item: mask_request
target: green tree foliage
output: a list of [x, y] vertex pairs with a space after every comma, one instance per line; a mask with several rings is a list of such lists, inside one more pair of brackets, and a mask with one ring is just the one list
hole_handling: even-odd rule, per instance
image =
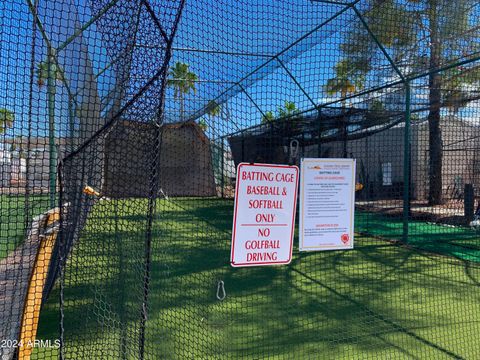
[[385, 111], [385, 107], [381, 100], [377, 100], [379, 99], [374, 99], [369, 105], [368, 109], [373, 112], [381, 112]]
[[221, 105], [219, 105], [216, 101], [212, 100], [207, 103], [206, 110], [207, 115], [211, 118], [214, 118], [219, 116], [221, 112]]
[[188, 64], [178, 61], [177, 61], [173, 67], [169, 70], [169, 78], [167, 81], [167, 86], [174, 88], [174, 98], [180, 102], [180, 120], [184, 121], [185, 117], [184, 110], [185, 95], [187, 95], [191, 92], [196, 93], [196, 84], [198, 77], [194, 72], [190, 71]]
[[[328, 79], [324, 89], [327, 95], [332, 96], [339, 94], [342, 99], [342, 107], [345, 113], [346, 109], [346, 97], [349, 95], [354, 93], [359, 90], [363, 89], [365, 80], [365, 74], [361, 66], [347, 58], [337, 63], [334, 69], [335, 77]], [[345, 117], [343, 117], [340, 125], [340, 133], [343, 140], [343, 157], [347, 158], [347, 125]]]
[[204, 119], [200, 119], [198, 122], [199, 127], [205, 132], [208, 128], [208, 124], [207, 123]]
[[5, 133], [7, 129], [12, 127], [15, 119], [15, 116], [13, 112], [5, 108], [0, 108], [0, 134], [1, 134]]
[[268, 111], [263, 115], [262, 119], [262, 123], [268, 123], [274, 121], [276, 118], [273, 112], [272, 111]]
[[[216, 118], [220, 116], [222, 110], [221, 105], [220, 105], [214, 100], [210, 100], [207, 104], [206, 109], [206, 113], [208, 116], [210, 120], [211, 128], [213, 137], [215, 137], [216, 133], [217, 126], [216, 125]], [[207, 125], [206, 121], [204, 121], [205, 125], [205, 127], [204, 131], [206, 131]]]
[[298, 110], [294, 102], [289, 101], [285, 101], [284, 106], [278, 108], [278, 117], [281, 118], [287, 117], [293, 115], [298, 112]]
[[276, 120], [294, 115], [299, 112], [299, 110], [294, 102], [290, 101], [285, 101], [284, 105], [278, 107], [276, 116], [272, 111], [268, 111], [263, 115], [262, 119], [262, 123], [268, 123]]
[[354, 93], [359, 90], [363, 89], [365, 80], [365, 73], [362, 68], [359, 68], [357, 63], [353, 62], [349, 59], [344, 59], [337, 63], [334, 69], [335, 77], [328, 79], [324, 89], [327, 95], [331, 96], [339, 94], [343, 100], [343, 106], [345, 106], [345, 98], [349, 95]]
[[[404, 76], [423, 73], [430, 69], [437, 69], [446, 64], [451, 63], [466, 56], [480, 51], [479, 28], [475, 22], [476, 6], [477, 2], [472, 0], [370, 0], [365, 3], [367, 7], [363, 14], [365, 21], [378, 40], [386, 49]], [[440, 120], [441, 109], [447, 107], [456, 112], [473, 100], [477, 100], [479, 96], [472, 96], [472, 87], [480, 87], [480, 66], [456, 67], [441, 73], [430, 73], [425, 82], [428, 94], [428, 107], [430, 172], [429, 203], [433, 205], [442, 203], [442, 163], [443, 159]], [[360, 75], [366, 77], [373, 71], [380, 72], [379, 67], [388, 67], [386, 63], [379, 64], [375, 54], [379, 54], [379, 48], [359, 21], [347, 35], [341, 46], [343, 58], [337, 65], [343, 68], [342, 62], [348, 61], [349, 84], [345, 78], [330, 81], [330, 89], [341, 88], [336, 93], [345, 93], [352, 89], [353, 79]]]
[[[35, 70], [37, 79], [37, 84], [40, 88], [44, 86], [48, 78], [49, 65], [47, 60], [42, 62], [38, 63]], [[55, 63], [53, 63], [49, 66], [51, 66], [51, 71], [55, 80], [58, 81], [62, 81], [63, 79], [62, 73]]]

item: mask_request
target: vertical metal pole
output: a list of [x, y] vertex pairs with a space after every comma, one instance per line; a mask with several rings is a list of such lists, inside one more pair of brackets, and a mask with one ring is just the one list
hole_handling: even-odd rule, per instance
[[411, 92], [410, 83], [405, 81], [406, 97], [405, 119], [404, 142], [404, 183], [403, 206], [403, 239], [404, 243], [408, 243], [409, 229], [409, 223], [410, 201], [410, 158], [411, 136], [410, 132], [411, 110]]
[[[302, 132], [302, 137], [301, 150], [301, 154], [300, 158], [304, 158], [305, 152], [305, 139], [304, 132]], [[297, 164], [300, 165], [300, 164], [301, 163]]]
[[60, 228], [59, 235], [58, 265], [60, 289], [59, 294], [59, 314], [60, 318], [59, 325], [59, 337], [60, 343], [58, 360], [65, 360], [64, 348], [65, 344], [64, 338], [65, 332], [64, 326], [65, 322], [65, 314], [64, 310], [65, 300], [64, 294], [65, 286], [65, 247], [66, 249], [65, 240], [66, 232], [71, 229], [65, 228], [65, 216], [63, 204], [64, 203], [63, 178], [64, 164], [60, 162], [58, 169], [59, 183], [61, 184], [59, 193], [60, 215]]
[[245, 153], [244, 134], [242, 131], [241, 147], [241, 155], [242, 153], [241, 162], [247, 161], [245, 159]]
[[75, 149], [74, 138], [75, 133], [74, 130], [75, 120], [75, 116], [73, 106], [73, 99], [69, 98], [68, 104], [69, 120], [69, 142], [70, 152], [71, 152]]
[[321, 108], [319, 109], [318, 118], [318, 135], [317, 152], [317, 158], [321, 158]]
[[221, 139], [221, 194], [222, 200], [224, 197], [224, 187], [225, 185], [224, 180], [225, 176], [224, 167], [224, 162], [225, 152], [224, 145], [224, 141], [223, 137], [219, 138]]
[[468, 224], [473, 220], [474, 215], [475, 211], [474, 204], [474, 188], [473, 184], [467, 182], [464, 186], [464, 213], [465, 223]]
[[49, 126], [49, 190], [50, 208], [55, 208], [56, 188], [56, 179], [57, 157], [57, 151], [55, 141], [55, 95], [56, 91], [55, 86], [56, 77], [55, 58], [55, 54], [53, 49], [49, 47], [49, 52], [47, 60], [47, 72], [48, 70], [47, 79], [48, 112]]
[[[269, 158], [264, 160], [268, 163], [275, 163], [275, 159], [274, 158], [271, 154], [273, 153], [273, 148], [277, 145], [275, 140], [274, 139], [274, 128], [273, 121], [270, 121], [269, 125], [270, 135], [268, 139], [268, 143], [266, 145], [267, 148], [264, 155], [265, 157], [270, 156]], [[281, 141], [280, 139], [280, 143], [281, 145]]]
[[117, 247], [118, 254], [119, 274], [118, 273], [119, 281], [118, 283], [119, 287], [119, 297], [120, 303], [119, 312], [121, 328], [120, 343], [120, 355], [122, 359], [126, 359], [127, 353], [127, 326], [125, 310], [125, 301], [126, 303], [125, 295], [127, 290], [125, 288], [125, 266], [124, 257], [127, 255], [124, 253], [123, 244], [124, 238], [120, 237], [119, 221], [119, 217], [118, 208], [120, 200], [116, 198], [113, 202], [114, 214], [114, 218], [115, 244]]

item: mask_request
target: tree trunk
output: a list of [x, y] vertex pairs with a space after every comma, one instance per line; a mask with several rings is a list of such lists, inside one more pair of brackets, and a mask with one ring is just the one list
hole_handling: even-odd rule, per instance
[[184, 100], [183, 93], [180, 97], [180, 121], [183, 122], [184, 120]]
[[[429, 75], [429, 112], [428, 117], [429, 139], [429, 177], [430, 181], [428, 201], [430, 205], [437, 205], [442, 204], [443, 200], [442, 176], [443, 152], [442, 135], [440, 125], [441, 81], [441, 75], [437, 73]], [[430, 5], [431, 7], [429, 16], [431, 32], [430, 37], [430, 69], [438, 69], [440, 65], [441, 53], [441, 45], [438, 33], [438, 22], [436, 10], [436, 0], [431, 0]]]

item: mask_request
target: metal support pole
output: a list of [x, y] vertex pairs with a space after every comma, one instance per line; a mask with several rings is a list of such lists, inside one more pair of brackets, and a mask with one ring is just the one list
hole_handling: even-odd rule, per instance
[[242, 154], [241, 158], [241, 162], [245, 162], [246, 161], [245, 156], [245, 145], [244, 134], [242, 131], [241, 137], [242, 135], [241, 142], [241, 154]]
[[57, 47], [57, 51], [59, 52], [63, 50], [64, 49], [86, 30], [95, 22], [111, 9], [114, 6], [120, 1], [118, 0], [113, 0], [108, 3], [94, 16], [82, 26], [80, 28], [76, 29], [74, 33], [62, 43]]
[[56, 91], [55, 86], [56, 76], [55, 53], [53, 48], [49, 48], [49, 52], [47, 60], [47, 67], [48, 71], [47, 80], [48, 112], [49, 128], [49, 190], [50, 208], [55, 208], [56, 198], [56, 180], [57, 158], [57, 151], [55, 141], [55, 95]]
[[318, 111], [318, 135], [317, 152], [317, 158], [321, 158], [321, 116], [322, 118], [321, 107]]
[[309, 0], [313, 3], [322, 3], [335, 5], [346, 6], [350, 6], [353, 4], [351, 3], [338, 1], [330, 0]]
[[74, 127], [75, 129], [75, 115], [74, 106], [72, 103], [73, 100], [69, 98], [68, 104], [69, 122], [69, 151], [72, 152], [75, 148], [75, 141], [74, 143], [75, 132]]
[[474, 205], [475, 201], [474, 196], [474, 187], [472, 183], [466, 183], [464, 186], [464, 213], [465, 223], [468, 224], [473, 220], [475, 211]]
[[127, 326], [125, 314], [125, 309], [126, 301], [125, 294], [126, 296], [125, 281], [125, 259], [126, 255], [123, 247], [123, 243], [124, 239], [119, 235], [121, 234], [119, 226], [119, 214], [118, 209], [120, 200], [116, 198], [113, 202], [114, 218], [115, 244], [117, 246], [118, 264], [118, 271], [119, 311], [121, 328], [120, 345], [120, 349], [121, 355], [123, 360], [125, 360], [127, 355]]
[[255, 101], [249, 94], [243, 86], [239, 83], [238, 82], [238, 86], [239, 86], [241, 90], [254, 105], [258, 111], [259, 111], [262, 116], [262, 119], [265, 118], [265, 114], [260, 107]]
[[287, 74], [296, 85], [301, 91], [304, 95], [309, 101], [315, 109], [317, 106], [316, 104], [306, 91], [301, 85], [295, 77], [287, 67], [280, 59], [281, 58], [276, 57], [277, 62], [278, 62], [285, 71]]
[[410, 160], [411, 138], [410, 130], [411, 112], [411, 93], [410, 82], [405, 82], [406, 96], [405, 122], [404, 137], [404, 183], [403, 206], [403, 239], [404, 243], [408, 243], [409, 229], [410, 198]]
[[221, 139], [221, 194], [222, 200], [224, 197], [224, 188], [225, 184], [224, 180], [225, 176], [224, 167], [224, 162], [225, 152], [224, 145], [224, 141], [223, 137], [219, 138]]
[[142, 0], [141, 2], [144, 6], [155, 24], [160, 32], [166, 43], [170, 41], [167, 34], [163, 28], [161, 24], [161, 22], [156, 15], [150, 4], [147, 0]]

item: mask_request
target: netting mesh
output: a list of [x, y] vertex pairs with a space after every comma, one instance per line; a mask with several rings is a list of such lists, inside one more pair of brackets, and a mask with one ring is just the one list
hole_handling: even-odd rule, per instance
[[[480, 205], [479, 28], [480, 2], [472, 0], [358, 0], [352, 1], [304, 0], [272, 1], [260, 0], [13, 0], [0, 2], [0, 359], [292, 359], [479, 358], [480, 303], [478, 298]], [[356, 158], [355, 247], [347, 251], [299, 252], [296, 233], [291, 264], [279, 266], [234, 268], [229, 264], [237, 167], [241, 162], [299, 165], [302, 158]]]

